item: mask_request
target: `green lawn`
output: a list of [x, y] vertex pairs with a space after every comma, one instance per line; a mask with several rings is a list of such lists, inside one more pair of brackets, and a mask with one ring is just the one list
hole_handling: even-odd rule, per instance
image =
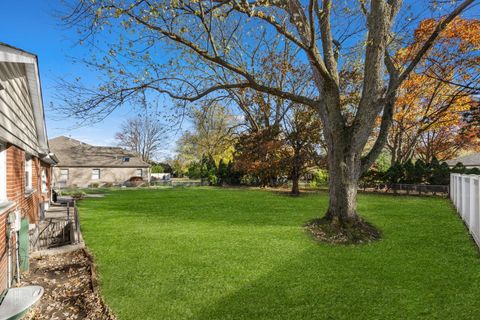
[[297, 198], [258, 190], [201, 188], [179, 189], [114, 191], [102, 199], [88, 199], [79, 203], [83, 234], [87, 244], [94, 254], [98, 265], [102, 292], [107, 302], [120, 319], [437, 319], [478, 319], [480, 315], [480, 259], [476, 248], [447, 200], [436, 198], [405, 197], [360, 195], [359, 212], [383, 231], [383, 240], [372, 244], [357, 246], [336, 246], [316, 243], [304, 232], [302, 225], [308, 220], [324, 213], [327, 203], [327, 194], [314, 194]]

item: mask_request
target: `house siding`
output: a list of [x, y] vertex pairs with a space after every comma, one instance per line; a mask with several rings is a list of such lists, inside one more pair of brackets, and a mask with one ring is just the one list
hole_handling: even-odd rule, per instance
[[[100, 186], [107, 183], [118, 185], [122, 184], [128, 181], [131, 177], [136, 176], [137, 169], [142, 169], [142, 177], [145, 181], [149, 180], [150, 168], [116, 168], [94, 167], [69, 167], [55, 166], [53, 169], [53, 179], [55, 187], [87, 187], [94, 183], [98, 183]], [[68, 169], [69, 173], [68, 180], [64, 182], [61, 178], [61, 169]], [[91, 179], [93, 169], [100, 169], [100, 179], [96, 180]]]
[[5, 90], [0, 90], [0, 137], [18, 146], [33, 155], [37, 155], [38, 145], [38, 137], [33, 112], [33, 107], [27, 77], [26, 65], [17, 63], [0, 62], [0, 83]]

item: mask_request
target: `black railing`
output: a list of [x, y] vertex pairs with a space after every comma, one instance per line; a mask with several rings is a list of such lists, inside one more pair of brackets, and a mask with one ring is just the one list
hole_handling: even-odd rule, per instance
[[405, 192], [407, 194], [413, 193], [422, 194], [443, 194], [448, 195], [449, 191], [449, 185], [438, 185], [416, 184], [391, 184], [387, 187], [395, 193], [401, 192]]
[[72, 244], [80, 243], [80, 227], [77, 208], [74, 201], [72, 206], [67, 202], [65, 217], [44, 218], [46, 219], [41, 221], [34, 234], [31, 242], [31, 246], [34, 251], [43, 250], [62, 246]]

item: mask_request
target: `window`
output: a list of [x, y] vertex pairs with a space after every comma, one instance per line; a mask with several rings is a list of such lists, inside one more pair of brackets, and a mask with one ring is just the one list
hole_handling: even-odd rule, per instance
[[92, 169], [92, 180], [99, 180], [100, 178], [100, 169]]
[[32, 177], [33, 173], [32, 168], [32, 157], [28, 155], [26, 155], [25, 160], [25, 187], [26, 191], [29, 191], [33, 189], [32, 184]]
[[5, 145], [4, 145], [0, 143], [0, 203], [5, 201], [7, 200], [6, 187], [6, 150]]
[[128, 157], [123, 157], [122, 160], [124, 162], [129, 162], [130, 158]]
[[136, 176], [142, 177], [143, 175], [143, 171], [140, 167], [140, 169], [136, 169]]
[[69, 170], [67, 169], [61, 169], [60, 172], [60, 181], [67, 181], [69, 177]]

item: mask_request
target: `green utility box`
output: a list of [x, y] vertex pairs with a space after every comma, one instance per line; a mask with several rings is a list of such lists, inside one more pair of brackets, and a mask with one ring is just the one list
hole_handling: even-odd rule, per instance
[[29, 269], [29, 222], [27, 218], [21, 220], [21, 227], [19, 233], [19, 255], [20, 269], [23, 273], [23, 271], [28, 271]]

